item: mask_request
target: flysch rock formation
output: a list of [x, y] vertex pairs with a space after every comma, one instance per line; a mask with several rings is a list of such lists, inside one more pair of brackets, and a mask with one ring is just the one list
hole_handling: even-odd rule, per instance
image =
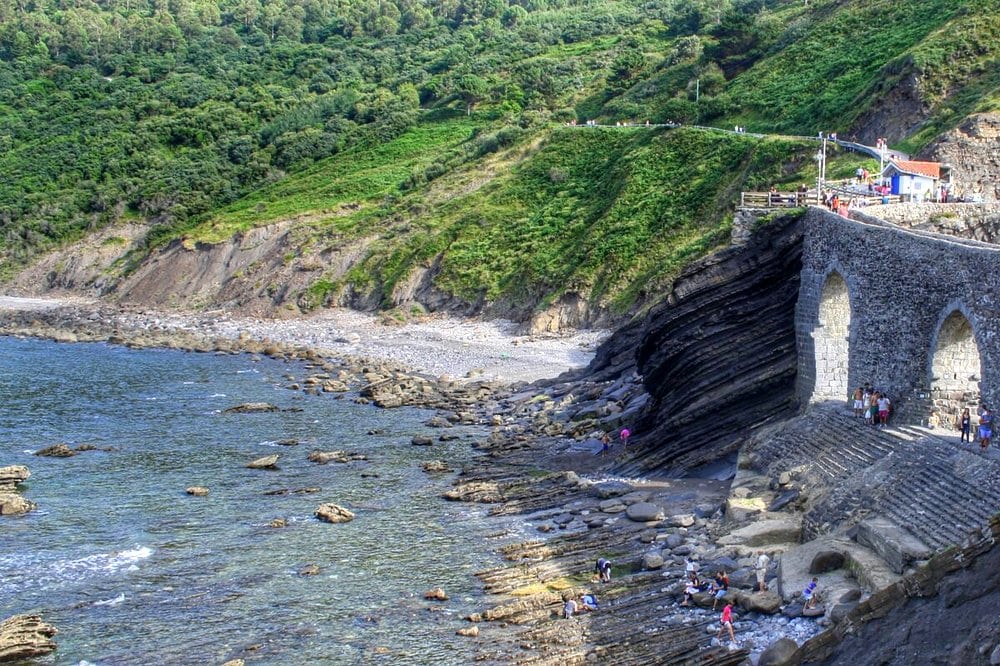
[[30, 472], [27, 467], [19, 465], [0, 467], [0, 515], [20, 515], [35, 509], [35, 504], [23, 498], [16, 487], [30, 477]]
[[0, 623], [0, 663], [15, 662], [21, 662], [26, 659], [42, 656], [50, 653], [56, 649], [56, 644], [51, 639], [58, 632], [55, 628], [44, 622], [39, 615], [15, 615]]

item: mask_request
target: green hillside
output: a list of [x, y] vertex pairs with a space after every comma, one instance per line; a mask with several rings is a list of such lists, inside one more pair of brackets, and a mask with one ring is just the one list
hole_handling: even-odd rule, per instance
[[[126, 219], [149, 223], [148, 249], [181, 237], [191, 244], [219, 242], [244, 229], [281, 220], [298, 219], [302, 246], [366, 239], [367, 253], [345, 278], [323, 274], [299, 298], [305, 306], [318, 306], [351, 285], [386, 295], [416, 267], [434, 265], [437, 288], [473, 303], [498, 301], [531, 308], [571, 290], [622, 313], [654, 296], [683, 264], [724, 240], [733, 201], [741, 189], [812, 181], [814, 144], [689, 130], [565, 127], [569, 121], [703, 124], [777, 134], [814, 136], [818, 129], [865, 138], [870, 117], [895, 145], [914, 151], [970, 114], [1000, 106], [1000, 10], [990, 1], [896, 3], [885, 0], [705, 0], [660, 2], [576, 0], [381, 0], [253, 0], [102, 3], [0, 2], [0, 276], [8, 276], [40, 252], [72, 242], [94, 229]], [[901, 99], [918, 126], [885, 127]], [[853, 158], [843, 155], [839, 169], [851, 171]]]

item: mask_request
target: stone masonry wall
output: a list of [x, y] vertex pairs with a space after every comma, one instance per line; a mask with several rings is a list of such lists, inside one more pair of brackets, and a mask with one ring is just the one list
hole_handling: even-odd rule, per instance
[[[1000, 404], [1000, 246], [951, 239], [847, 219], [818, 208], [811, 208], [803, 217], [804, 233], [801, 281], [795, 319], [798, 354], [797, 398], [804, 403], [828, 391], [817, 383], [817, 349], [830, 349], [821, 321], [820, 306], [831, 273], [836, 272], [847, 283], [850, 306], [849, 325], [847, 329], [848, 387], [855, 387], [868, 382], [887, 391], [898, 407], [930, 392], [935, 351], [950, 344], [951, 323], [938, 343], [944, 323], [956, 310], [969, 321], [981, 361], [981, 388], [984, 401], [995, 408]], [[824, 368], [838, 360], [820, 358], [820, 381]]]
[[868, 207], [865, 212], [882, 220], [905, 228], [976, 240], [994, 244], [1000, 244], [1000, 203], [980, 204], [959, 203], [951, 204], [920, 203], [905, 203]]

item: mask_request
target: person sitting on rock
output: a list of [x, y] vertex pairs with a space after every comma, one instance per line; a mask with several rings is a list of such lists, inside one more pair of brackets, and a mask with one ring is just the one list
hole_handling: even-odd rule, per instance
[[725, 571], [718, 571], [712, 583], [712, 591], [714, 595], [713, 606], [712, 611], [716, 610], [716, 606], [718, 601], [724, 598], [728, 590], [729, 584], [729, 578]]
[[817, 590], [818, 584], [818, 579], [814, 576], [810, 582], [803, 591], [804, 609], [810, 609], [814, 607], [819, 597]]
[[722, 612], [720, 620], [720, 628], [716, 639], [721, 639], [723, 631], [727, 629], [731, 640], [734, 644], [736, 642], [733, 625], [732, 614], [732, 603], [727, 603]]
[[680, 606], [690, 606], [694, 594], [700, 592], [700, 584], [696, 574], [693, 572], [689, 573], [685, 588], [683, 600]]

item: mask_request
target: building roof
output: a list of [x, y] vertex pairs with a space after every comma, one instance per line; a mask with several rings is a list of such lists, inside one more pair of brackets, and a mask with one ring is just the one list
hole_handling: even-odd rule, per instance
[[892, 160], [887, 168], [893, 168], [901, 173], [909, 175], [918, 176], [935, 179], [940, 179], [941, 175], [941, 163], [935, 162], [931, 162], [904, 160]]

